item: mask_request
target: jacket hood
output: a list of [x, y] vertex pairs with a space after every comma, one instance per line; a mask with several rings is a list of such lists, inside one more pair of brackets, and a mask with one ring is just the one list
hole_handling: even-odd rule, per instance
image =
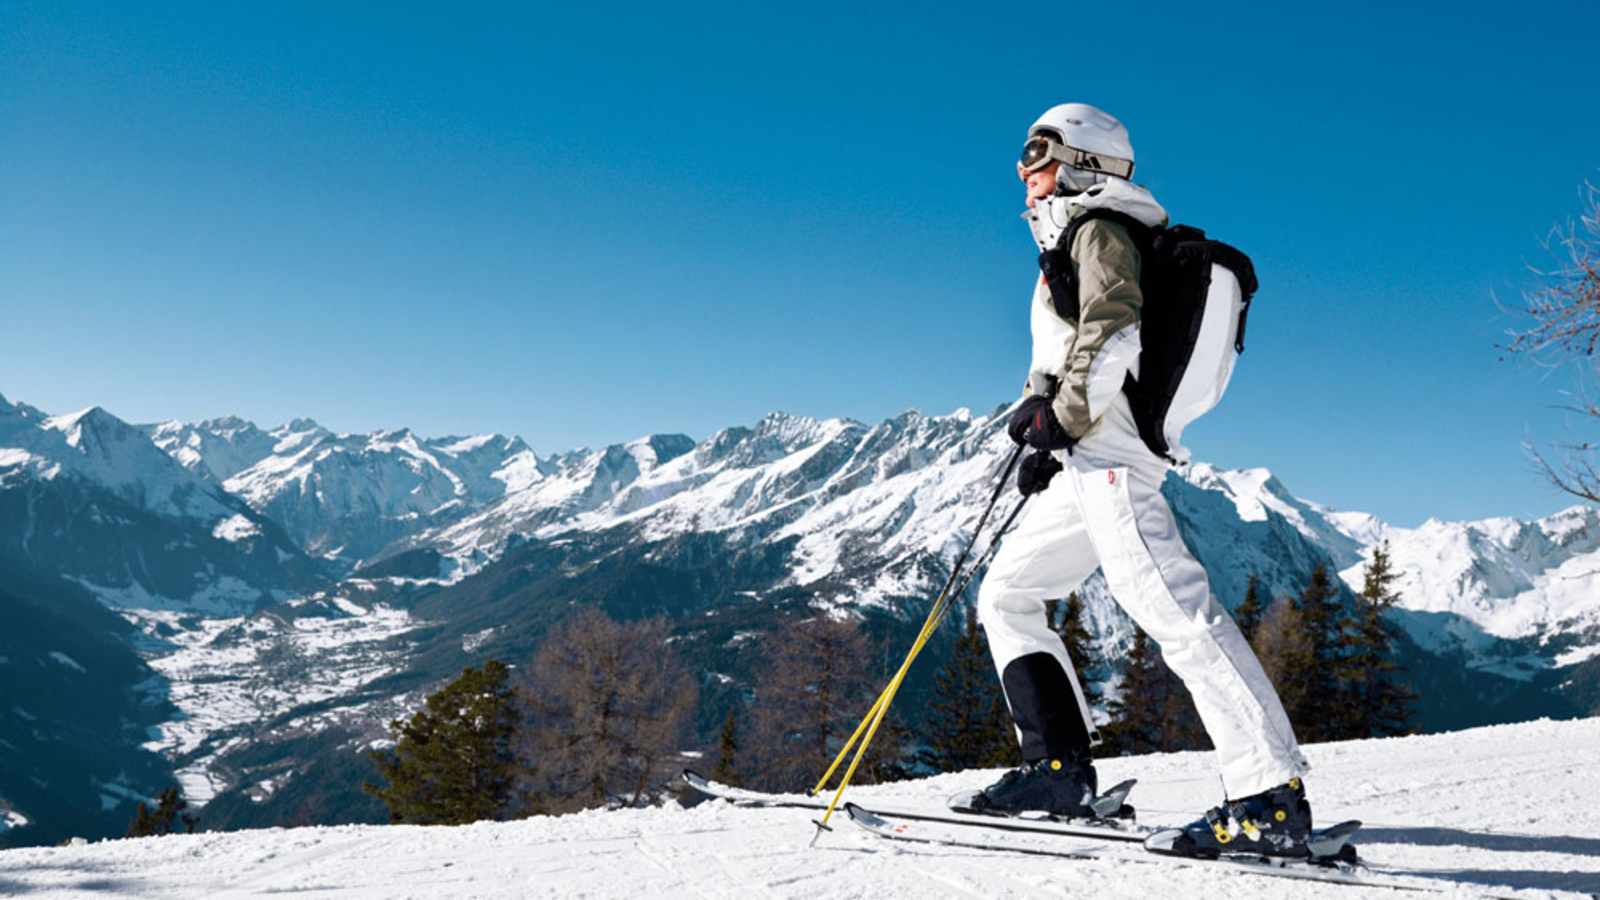
[[1127, 215], [1151, 228], [1167, 223], [1167, 212], [1147, 190], [1122, 179], [1110, 178], [1104, 182], [1074, 195], [1053, 195], [1037, 202], [1033, 208], [1024, 211], [1022, 216], [1028, 223], [1041, 250], [1049, 250], [1056, 247], [1073, 219], [1091, 209], [1107, 209]]
[[1109, 178], [1105, 182], [1073, 196], [1065, 198], [1070, 213], [1074, 218], [1082, 210], [1107, 209], [1127, 215], [1150, 227], [1165, 225], [1168, 220], [1167, 212], [1148, 190], [1120, 178]]

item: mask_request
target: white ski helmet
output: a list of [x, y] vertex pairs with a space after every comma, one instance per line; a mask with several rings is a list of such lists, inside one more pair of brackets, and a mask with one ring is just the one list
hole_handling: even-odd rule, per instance
[[[1026, 168], [1030, 156], [1039, 160], [1041, 151], [1064, 164], [1057, 178], [1076, 190], [1082, 190], [1111, 176], [1129, 179], [1134, 169], [1134, 152], [1126, 128], [1118, 119], [1095, 107], [1080, 103], [1066, 103], [1052, 107], [1039, 117], [1028, 131], [1029, 141], [1024, 150], [1023, 161]], [[1042, 132], [1060, 143], [1055, 146], [1037, 147], [1032, 140]]]

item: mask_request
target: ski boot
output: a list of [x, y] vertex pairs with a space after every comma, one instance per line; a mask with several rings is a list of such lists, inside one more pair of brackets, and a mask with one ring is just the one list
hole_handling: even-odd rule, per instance
[[1123, 804], [1124, 790], [1111, 801], [1097, 796], [1097, 776], [1091, 761], [1086, 757], [1037, 760], [1007, 772], [995, 783], [980, 791], [969, 791], [952, 797], [948, 805], [955, 811], [1001, 816], [1015, 816], [1027, 813], [1040, 813], [1059, 819], [1104, 819], [1125, 813], [1131, 818], [1132, 808]]
[[1295, 778], [1285, 784], [1208, 810], [1202, 818], [1184, 827], [1159, 831], [1145, 840], [1146, 849], [1159, 854], [1210, 859], [1225, 855], [1239, 855], [1296, 858], [1318, 858], [1328, 854], [1319, 851], [1329, 850], [1335, 856], [1345, 849], [1354, 852], [1343, 840], [1349, 835], [1341, 834], [1336, 847], [1317, 840], [1312, 829], [1312, 814], [1301, 779]]

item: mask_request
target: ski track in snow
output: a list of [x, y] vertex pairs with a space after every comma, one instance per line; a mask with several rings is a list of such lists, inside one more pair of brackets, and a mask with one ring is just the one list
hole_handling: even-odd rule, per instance
[[[871, 898], [1103, 897], [1403, 897], [1389, 889], [1281, 881], [1197, 866], [1049, 859], [1012, 854], [890, 843], [858, 831], [842, 815], [811, 849], [813, 810], [740, 808], [714, 800], [689, 808], [607, 811], [460, 827], [348, 826], [261, 830], [103, 842], [77, 847], [0, 851], [0, 896], [212, 898], [304, 893], [330, 897], [526, 897]], [[1460, 896], [1562, 897], [1600, 894], [1600, 726], [1600, 718], [1565, 722], [1543, 721], [1436, 735], [1308, 746], [1314, 769], [1306, 781], [1319, 823], [1359, 817], [1368, 824], [1358, 840], [1368, 865], [1437, 873], [1437, 884]], [[1178, 753], [1101, 761], [1101, 780], [1142, 779], [1133, 797], [1146, 822], [1168, 824], [1191, 817], [1221, 798], [1210, 753]], [[987, 782], [995, 773], [970, 772], [849, 791], [849, 797], [870, 807], [939, 807], [951, 792]], [[1018, 845], [1072, 847], [1055, 839], [999, 836]]]

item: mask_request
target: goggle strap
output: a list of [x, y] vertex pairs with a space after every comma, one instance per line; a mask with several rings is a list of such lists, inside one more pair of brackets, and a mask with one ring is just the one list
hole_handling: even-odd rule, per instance
[[1131, 161], [1089, 152], [1063, 144], [1059, 145], [1067, 155], [1060, 160], [1070, 166], [1081, 170], [1101, 172], [1125, 179], [1130, 178], [1135, 164]]
[[1045, 155], [1024, 166], [1029, 172], [1041, 167], [1045, 160], [1053, 159], [1077, 169], [1104, 173], [1126, 179], [1131, 178], [1134, 168], [1133, 161], [1093, 153], [1070, 146], [1043, 135], [1037, 135], [1029, 141], [1040, 140], [1045, 141], [1047, 148]]

